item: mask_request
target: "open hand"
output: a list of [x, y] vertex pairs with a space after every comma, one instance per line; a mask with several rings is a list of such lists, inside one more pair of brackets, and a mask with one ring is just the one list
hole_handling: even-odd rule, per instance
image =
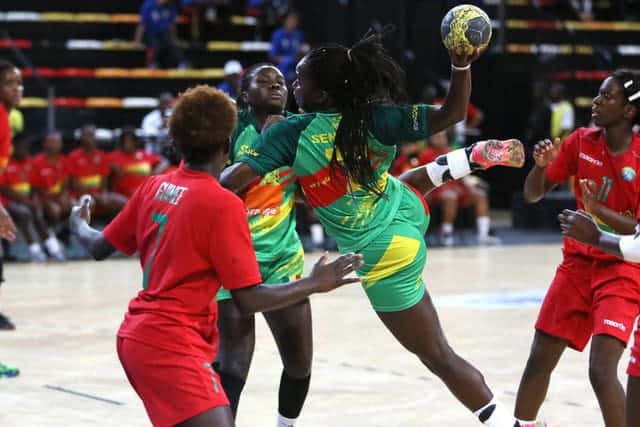
[[561, 142], [560, 138], [555, 138], [554, 142], [548, 139], [538, 142], [534, 147], [533, 156], [536, 166], [542, 168], [546, 168], [554, 160], [558, 153]]
[[584, 208], [586, 212], [592, 213], [594, 206], [598, 203], [597, 198], [597, 186], [594, 180], [587, 179], [580, 179], [579, 182], [582, 194], [582, 200]]
[[590, 215], [582, 210], [574, 211], [566, 209], [558, 215], [563, 235], [584, 243], [592, 245], [596, 245], [599, 241], [600, 231], [597, 225]]
[[330, 263], [327, 263], [328, 253], [325, 253], [315, 264], [311, 273], [310, 278], [314, 280], [315, 288], [315, 292], [327, 292], [346, 284], [361, 282], [359, 278], [347, 278], [348, 275], [355, 271], [363, 265], [363, 260], [362, 255], [351, 253], [340, 256]]
[[451, 50], [448, 51], [450, 58], [452, 64], [457, 67], [464, 67], [478, 59], [481, 55], [487, 48], [480, 49], [476, 47], [470, 54], [462, 52], [458, 52]]
[[0, 238], [12, 241], [15, 239], [16, 227], [11, 217], [7, 211], [0, 204]]

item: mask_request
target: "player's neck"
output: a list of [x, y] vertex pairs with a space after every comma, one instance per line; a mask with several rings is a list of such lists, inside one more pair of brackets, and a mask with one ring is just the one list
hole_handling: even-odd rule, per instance
[[631, 144], [633, 133], [632, 135], [632, 130], [625, 122], [620, 124], [604, 129], [604, 134], [606, 143], [610, 151], [615, 154], [625, 152]]
[[184, 165], [186, 168], [200, 172], [206, 173], [218, 179], [224, 166], [225, 165], [217, 166], [212, 162], [204, 164], [193, 164], [185, 161]]

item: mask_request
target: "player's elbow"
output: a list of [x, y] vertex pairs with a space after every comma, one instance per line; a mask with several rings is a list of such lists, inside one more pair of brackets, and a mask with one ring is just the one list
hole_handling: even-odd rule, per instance
[[258, 298], [254, 298], [254, 287], [250, 287], [231, 291], [232, 298], [235, 305], [239, 312], [244, 316], [250, 316], [261, 310], [258, 304], [259, 300]]

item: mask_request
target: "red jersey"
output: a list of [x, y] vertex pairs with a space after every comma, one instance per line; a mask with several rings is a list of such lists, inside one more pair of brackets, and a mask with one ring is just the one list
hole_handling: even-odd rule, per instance
[[32, 159], [32, 165], [33, 171], [31, 185], [36, 187], [51, 195], [59, 195], [64, 188], [65, 183], [69, 176], [69, 172], [66, 158], [62, 155], [58, 155], [52, 162], [45, 153], [41, 153]]
[[405, 172], [418, 166], [419, 166], [419, 160], [417, 156], [408, 156], [404, 154], [400, 154], [393, 163], [391, 167], [390, 172], [393, 176], [398, 176]]
[[9, 114], [5, 106], [0, 101], [0, 168], [6, 168], [9, 162], [11, 151], [11, 132], [9, 118]]
[[216, 295], [223, 282], [225, 288], [232, 290], [255, 285], [262, 282], [252, 244], [243, 203], [237, 196], [225, 189], [210, 175], [181, 167], [175, 172], [150, 177], [142, 184], [115, 219], [104, 229], [104, 236], [115, 248], [129, 255], [139, 252], [143, 275], [143, 288], [131, 302], [117, 336], [141, 341], [149, 345], [179, 353], [201, 356], [205, 355], [210, 360], [214, 360], [218, 342]]
[[[624, 154], [613, 155], [609, 150], [605, 142], [603, 129], [594, 128], [579, 128], [568, 136], [562, 144], [557, 157], [549, 166], [546, 171], [547, 178], [556, 183], [560, 184], [566, 182], [570, 176], [575, 176], [574, 187], [578, 209], [584, 209], [579, 181], [583, 179], [593, 180], [597, 185], [597, 196], [598, 202], [617, 212], [637, 219], [640, 218], [640, 179], [637, 175], [640, 170], [640, 136], [635, 134], [628, 150]], [[564, 253], [583, 255], [604, 259], [613, 260], [618, 259], [599, 250], [570, 239], [564, 239]], [[611, 231], [610, 227], [598, 218], [594, 217], [600, 228]]]
[[68, 164], [70, 175], [76, 178], [83, 187], [88, 191], [93, 194], [99, 193], [103, 190], [106, 183], [106, 179], [110, 172], [106, 155], [102, 150], [95, 149], [89, 154], [81, 147], [72, 151], [68, 156]]
[[151, 175], [154, 168], [160, 164], [161, 160], [159, 156], [147, 153], [142, 149], [130, 154], [126, 153], [121, 150], [116, 150], [109, 154], [109, 164], [119, 167], [122, 171], [123, 175], [115, 178], [113, 182], [113, 190], [118, 193], [128, 197], [131, 197], [135, 191], [147, 177]]
[[[31, 160], [27, 157], [21, 161], [11, 158], [4, 174], [0, 175], [0, 185], [7, 187], [20, 195], [29, 196], [31, 193], [31, 183], [32, 167]], [[9, 203], [9, 199], [3, 196], [2, 202], [5, 207]]]

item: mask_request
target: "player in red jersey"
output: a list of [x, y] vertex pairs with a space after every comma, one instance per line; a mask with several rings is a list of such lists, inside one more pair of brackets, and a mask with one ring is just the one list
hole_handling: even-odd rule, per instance
[[134, 128], [124, 128], [120, 137], [120, 147], [109, 154], [108, 159], [112, 172], [112, 186], [114, 192], [123, 196], [130, 198], [136, 190], [149, 175], [161, 173], [168, 166], [168, 162], [157, 155], [148, 153], [143, 150], [138, 148], [138, 141]]
[[[528, 361], [519, 388], [516, 405], [516, 416], [521, 419], [535, 419], [546, 394], [551, 374], [567, 346], [582, 351], [593, 334], [590, 357], [589, 376], [600, 405], [606, 427], [620, 427], [624, 425], [624, 391], [617, 377], [617, 366], [634, 326], [634, 321], [639, 312], [640, 296], [640, 266], [623, 261], [602, 251], [569, 239], [564, 239], [563, 258], [545, 298], [536, 325], [536, 331]], [[575, 191], [578, 208], [589, 212], [603, 229], [623, 234], [632, 234], [639, 219], [640, 178], [636, 176], [640, 168], [640, 136], [632, 133], [632, 127], [640, 116], [640, 76], [634, 72], [619, 69], [604, 81], [593, 101], [592, 118], [597, 128], [579, 128], [566, 138], [562, 145], [545, 140], [534, 147], [535, 165], [526, 179], [524, 190], [527, 201], [534, 202], [541, 199], [545, 193], [572, 176], [576, 177]]]
[[57, 227], [68, 218], [71, 208], [71, 202], [69, 194], [69, 170], [66, 158], [62, 153], [63, 143], [61, 133], [54, 131], [46, 135], [43, 145], [44, 151], [32, 159], [32, 174], [31, 183], [34, 194], [42, 204], [47, 222], [49, 227]]
[[[575, 211], [565, 210], [559, 216], [563, 235], [594, 247], [629, 261], [640, 263], [640, 225], [636, 226], [636, 233], [632, 235], [626, 235], [622, 236], [606, 232], [599, 229], [596, 223], [589, 214], [581, 210]], [[628, 379], [627, 388], [626, 411], [627, 427], [636, 427], [640, 425], [640, 407], [637, 403], [640, 399], [640, 321], [634, 335], [634, 344], [631, 351], [630, 361], [627, 369]], [[637, 91], [640, 95], [640, 86]]]
[[310, 277], [278, 287], [259, 286], [261, 279], [252, 245], [243, 203], [240, 199], [220, 186], [217, 179], [226, 161], [229, 150], [229, 138], [236, 124], [236, 110], [233, 101], [223, 93], [207, 86], [196, 86], [180, 96], [170, 120], [170, 133], [185, 161], [176, 172], [149, 177], [132, 197], [123, 210], [101, 233], [89, 227], [89, 206], [73, 208], [71, 218], [72, 230], [96, 259], [103, 259], [117, 249], [128, 254], [138, 251], [143, 269], [143, 288], [130, 304], [128, 312], [118, 334], [118, 354], [130, 382], [143, 401], [153, 426], [210, 427], [231, 427], [234, 423], [227, 398], [211, 365], [218, 346], [216, 294], [222, 284], [231, 291], [234, 302], [244, 314], [287, 306], [302, 300], [313, 293], [329, 291], [340, 285], [358, 280], [343, 278], [363, 264], [361, 255], [348, 254], [326, 265], [326, 256], [315, 266]]
[[[23, 90], [22, 80], [20, 72], [14, 65], [6, 61], [0, 60], [0, 177], [3, 173], [8, 163], [11, 147], [11, 131], [9, 121], [8, 111], [12, 108], [17, 107], [21, 101]], [[0, 205], [0, 238], [14, 240], [16, 228], [10, 216], [3, 206]], [[4, 315], [0, 312], [0, 330], [10, 330], [15, 329], [15, 325]], [[3, 274], [3, 269], [2, 256], [0, 256], [0, 284], [4, 281]], [[5, 366], [0, 363], [0, 370], [3, 370]]]
[[[473, 205], [476, 215], [477, 237], [479, 245], [494, 245], [500, 243], [500, 239], [490, 235], [489, 201], [487, 191], [482, 185], [481, 180], [473, 176], [468, 176], [461, 180], [451, 181], [429, 193], [426, 197], [428, 203], [442, 206], [441, 241], [446, 246], [452, 246], [454, 242], [454, 225], [459, 207], [467, 207]], [[452, 151], [449, 145], [446, 131], [442, 131], [430, 136], [428, 148], [421, 153], [418, 158], [418, 164], [425, 165], [436, 160], [438, 156], [444, 155]]]
[[75, 196], [87, 193], [92, 195], [95, 202], [96, 211], [101, 214], [112, 215], [120, 211], [126, 202], [126, 198], [121, 195], [108, 191], [107, 181], [110, 171], [106, 153], [96, 147], [95, 125], [84, 125], [81, 131], [80, 140], [81, 145], [70, 153], [67, 158], [71, 179], [71, 189]]

